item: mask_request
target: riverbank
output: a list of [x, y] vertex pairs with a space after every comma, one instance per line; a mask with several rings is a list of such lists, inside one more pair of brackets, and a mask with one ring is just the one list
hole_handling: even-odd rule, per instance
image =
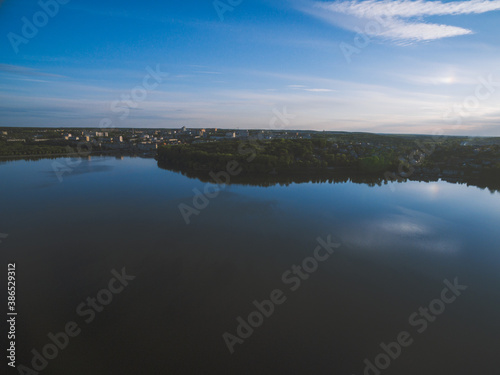
[[156, 152], [127, 152], [112, 150], [108, 151], [98, 151], [87, 153], [71, 153], [61, 154], [57, 153], [53, 154], [41, 154], [19, 155], [0, 155], [0, 161], [18, 160], [25, 159], [33, 160], [40, 159], [72, 158], [85, 158], [93, 156], [104, 156], [127, 157], [135, 157], [156, 158]]

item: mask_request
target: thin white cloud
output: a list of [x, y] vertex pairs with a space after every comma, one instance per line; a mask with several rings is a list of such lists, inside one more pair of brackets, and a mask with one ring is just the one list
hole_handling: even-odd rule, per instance
[[313, 92], [331, 92], [334, 90], [326, 89], [304, 89], [304, 91]]
[[195, 73], [202, 74], [208, 74], [219, 75], [223, 73], [216, 71], [195, 71]]
[[470, 30], [459, 27], [437, 24], [417, 23], [413, 23], [397, 20], [392, 20], [386, 24], [386, 29], [378, 33], [369, 33], [375, 36], [380, 36], [398, 40], [421, 41], [435, 40], [450, 37], [472, 34], [473, 32]]
[[304, 91], [313, 92], [330, 92], [334, 90], [322, 88], [305, 88], [308, 86], [302, 85], [288, 85], [287, 88]]
[[33, 77], [31, 76], [47, 77], [60, 78], [64, 78], [64, 76], [56, 74], [49, 73], [43, 72], [33, 68], [17, 65], [4, 64], [0, 64], [0, 73], [16, 75], [17, 76], [28, 76]]
[[382, 1], [370, 0], [361, 1], [350, 0], [346, 1], [324, 2], [315, 2], [313, 8], [302, 9], [308, 13], [350, 30], [361, 31], [371, 36], [376, 36], [401, 41], [425, 41], [470, 34], [474, 31], [465, 28], [441, 24], [428, 23], [423, 21], [423, 17], [436, 16], [444, 16], [478, 14], [500, 10], [500, 0], [476, 0], [452, 2], [447, 2], [423, 0], [386, 0]]
[[320, 7], [334, 11], [358, 16], [363, 18], [386, 17], [400, 17], [405, 18], [425, 16], [452, 15], [475, 14], [479, 14], [491, 11], [500, 10], [500, 0], [474, 0], [444, 3], [440, 1], [419, 0], [415, 1], [411, 0], [387, 0], [383, 1], [369, 0], [363, 1], [342, 1], [326, 3], [317, 3]]

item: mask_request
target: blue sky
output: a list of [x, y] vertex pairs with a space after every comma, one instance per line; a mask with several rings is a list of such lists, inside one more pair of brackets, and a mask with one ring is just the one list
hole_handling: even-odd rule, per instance
[[[46, 11], [38, 1], [5, 0], [0, 2], [0, 123], [4, 126], [77, 127], [166, 127], [273, 128], [329, 130], [362, 131], [382, 133], [431, 133], [500, 136], [500, 0], [446, 1], [357, 1], [255, 0], [151, 1], [41, 0], [49, 6]], [[162, 71], [161, 78], [146, 91], [142, 85], [149, 69]], [[35, 31], [24, 25], [26, 20], [34, 25]]]

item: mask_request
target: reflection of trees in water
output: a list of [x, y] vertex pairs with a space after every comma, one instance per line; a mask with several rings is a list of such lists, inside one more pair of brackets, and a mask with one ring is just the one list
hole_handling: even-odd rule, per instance
[[[329, 183], [334, 184], [351, 182], [358, 184], [365, 184], [371, 187], [385, 185], [389, 183], [384, 177], [383, 173], [377, 174], [366, 174], [358, 171], [336, 170], [320, 170], [316, 171], [308, 170], [291, 170], [289, 171], [270, 174], [242, 173], [236, 176], [231, 176], [230, 183], [235, 184], [266, 187], [278, 185], [283, 186], [287, 186], [293, 183]], [[431, 176], [413, 175], [407, 179], [403, 179], [394, 182], [401, 183], [408, 181], [435, 182], [440, 180], [456, 184], [464, 184], [490, 190], [493, 193], [500, 190], [500, 175], [484, 172], [477, 175], [466, 175], [459, 178], [442, 176]], [[159, 168], [180, 173], [189, 178], [197, 179], [203, 182], [209, 182], [214, 183], [214, 181], [210, 176], [209, 171], [185, 170], [166, 165], [162, 162], [158, 162]]]
[[40, 155], [42, 156], [30, 155], [11, 156], [3, 157], [5, 156], [0, 157], [0, 163], [14, 162], [22, 160], [25, 161], [37, 161], [47, 159], [52, 160], [69, 158], [70, 159], [76, 159], [89, 160], [93, 157], [113, 157], [117, 159], [121, 159], [125, 157], [132, 157], [130, 158], [138, 157], [142, 158], [153, 159], [153, 155], [148, 155], [138, 154], [131, 152], [130, 153], [124, 152], [116, 153], [118, 152], [95, 152], [88, 154], [83, 155], [76, 153], [72, 154], [50, 155]]

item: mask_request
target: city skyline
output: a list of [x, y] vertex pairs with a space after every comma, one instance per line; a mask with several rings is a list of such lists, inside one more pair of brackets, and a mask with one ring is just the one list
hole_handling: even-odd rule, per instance
[[496, 65], [500, 57], [498, 20], [500, 1], [352, 1], [330, 2], [293, 1], [190, 1], [178, 4], [148, 2], [110, 1], [106, 3], [50, 0], [20, 4], [7, 0], [0, 3], [2, 44], [0, 103], [2, 126], [55, 127], [178, 128], [218, 128], [312, 130], [389, 133], [499, 136], [500, 71]]

